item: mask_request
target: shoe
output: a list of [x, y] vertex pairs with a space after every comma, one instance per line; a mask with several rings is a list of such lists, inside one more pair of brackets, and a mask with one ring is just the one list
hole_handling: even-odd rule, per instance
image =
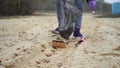
[[80, 29], [78, 28], [76, 28], [73, 34], [74, 37], [78, 37], [82, 38], [83, 35], [80, 33]]
[[52, 33], [57, 34], [59, 34], [59, 29], [57, 28], [54, 30], [52, 30]]

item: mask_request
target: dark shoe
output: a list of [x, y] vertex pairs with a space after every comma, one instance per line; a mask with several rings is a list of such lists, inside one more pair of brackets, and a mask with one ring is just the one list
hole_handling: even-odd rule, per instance
[[74, 37], [78, 37], [82, 38], [84, 36], [80, 33], [80, 29], [78, 28], [76, 28], [73, 34]]
[[57, 27], [56, 29], [51, 31], [51, 32], [55, 34], [59, 34], [59, 29]]

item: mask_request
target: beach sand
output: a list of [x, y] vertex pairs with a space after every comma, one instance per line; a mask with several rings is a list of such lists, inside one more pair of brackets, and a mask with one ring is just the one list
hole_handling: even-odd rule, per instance
[[99, 18], [95, 17], [98, 15], [93, 15], [89, 13], [85, 13], [83, 14], [82, 27], [81, 31], [87, 38], [86, 42], [83, 43], [76, 48], [74, 48], [75, 44], [71, 42], [68, 44], [66, 48], [62, 49], [53, 49], [51, 45], [51, 42], [53, 39], [52, 35], [54, 35], [49, 31], [55, 29], [57, 26], [57, 21], [56, 14], [54, 13], [42, 13], [38, 15], [27, 16], [23, 16], [10, 18], [4, 18], [0, 19], [0, 68], [120, 68], [120, 18]]

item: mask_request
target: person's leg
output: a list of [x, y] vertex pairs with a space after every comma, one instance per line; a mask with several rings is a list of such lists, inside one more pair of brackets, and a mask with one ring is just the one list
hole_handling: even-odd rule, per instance
[[[65, 1], [63, 0], [57, 0], [56, 3], [57, 16], [58, 20], [58, 27], [60, 23], [61, 23], [61, 19], [62, 15], [61, 12], [62, 14], [61, 9], [61, 1]], [[59, 28], [57, 27], [53, 32], [55, 33], [59, 33]]]
[[65, 1], [63, 0], [57, 0], [56, 3], [57, 12], [58, 24], [58, 26], [60, 22], [61, 24], [61, 20], [60, 20], [62, 16], [61, 12], [62, 14], [61, 9], [62, 9], [61, 5], [61, 1]]
[[[74, 37], [78, 37], [82, 38], [83, 36], [80, 31], [81, 27], [82, 19], [82, 14], [75, 22], [75, 29], [73, 35]], [[79, 11], [83, 11], [82, 4], [83, 6], [83, 0], [74, 0], [75, 6], [79, 9], [81, 10]]]

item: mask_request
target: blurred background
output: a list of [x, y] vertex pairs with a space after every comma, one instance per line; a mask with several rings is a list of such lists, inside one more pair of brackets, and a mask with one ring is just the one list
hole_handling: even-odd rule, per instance
[[[39, 12], [39, 11], [55, 11], [56, 10], [56, 2], [55, 2], [56, 0], [0, 0], [0, 15], [4, 16], [3, 15], [30, 15], [30, 14], [33, 14], [34, 12], [36, 12], [36, 11]], [[117, 7], [114, 7], [114, 9], [113, 9], [113, 3], [109, 3], [110, 0], [97, 0], [97, 6], [96, 6], [96, 10], [98, 13], [106, 14], [106, 13], [109, 13], [109, 14], [116, 14], [116, 12], [115, 11], [118, 11], [117, 14], [120, 14], [120, 2], [118, 2]], [[86, 2], [84, 3], [84, 12], [89, 12], [88, 4]], [[69, 1], [73, 1], [73, 0], [69, 0]], [[119, 10], [117, 10], [115, 8], [119, 9]], [[113, 10], [114, 10], [114, 13]], [[118, 1], [120, 1], [118, 0]], [[85, 0], [86, 1], [86, 0]], [[112, 0], [111, 0], [112, 1]]]

